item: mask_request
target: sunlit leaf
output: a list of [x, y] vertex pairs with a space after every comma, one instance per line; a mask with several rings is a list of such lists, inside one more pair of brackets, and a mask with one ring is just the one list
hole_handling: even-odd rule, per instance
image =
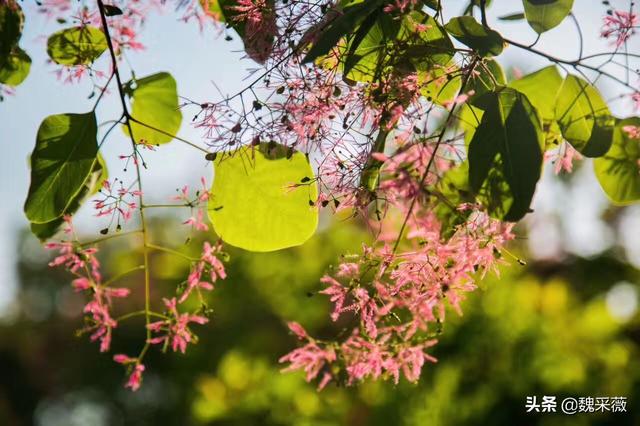
[[405, 54], [418, 71], [431, 70], [435, 66], [446, 66], [452, 60], [454, 52], [454, 47], [448, 34], [442, 26], [431, 16], [425, 13], [418, 11], [413, 11], [403, 17], [402, 24], [398, 38], [400, 42], [405, 46]]
[[86, 180], [81, 190], [68, 206], [62, 216], [49, 222], [43, 223], [31, 223], [30, 228], [33, 234], [42, 241], [49, 239], [59, 231], [64, 223], [64, 216], [69, 215], [73, 215], [82, 205], [85, 200], [95, 194], [102, 187], [103, 183], [108, 177], [108, 172], [103, 157], [98, 154], [90, 174]]
[[84, 65], [92, 63], [95, 60], [107, 49], [107, 43], [105, 35], [100, 29], [88, 25], [65, 29], [57, 32], [50, 36], [47, 42], [47, 52], [50, 58], [55, 62], [62, 65]]
[[[209, 216], [216, 233], [228, 244], [248, 250], [262, 252], [273, 251], [302, 244], [313, 235], [318, 223], [318, 208], [310, 206], [310, 201], [315, 201], [317, 197], [317, 188], [313, 180], [313, 172], [306, 156], [299, 152], [287, 152], [288, 148], [273, 144], [263, 144], [258, 148], [242, 147], [231, 155], [219, 159], [214, 166], [215, 173], [209, 204]], [[298, 184], [311, 180], [296, 188], [292, 188], [291, 184]]]
[[34, 223], [46, 223], [58, 218], [65, 213], [81, 191], [88, 177], [92, 172], [98, 151], [98, 147], [96, 138], [97, 128], [95, 112], [81, 114], [62, 114], [49, 116], [41, 124], [37, 134], [36, 145], [31, 156], [31, 182], [24, 208], [27, 218]]
[[525, 12], [525, 16], [530, 26], [539, 34], [547, 31], [559, 25], [571, 11], [573, 6], [573, 0], [523, 0]]
[[510, 82], [509, 86], [526, 95], [529, 100], [538, 111], [544, 120], [553, 120], [555, 117], [555, 109], [556, 99], [563, 83], [562, 77], [555, 66], [553, 65], [541, 69], [516, 80]]
[[506, 21], [515, 21], [524, 20], [526, 15], [522, 12], [518, 12], [520, 13], [515, 13], [498, 17], [499, 20]]
[[501, 35], [496, 31], [488, 28], [480, 24], [471, 16], [461, 16], [452, 18], [445, 26], [446, 31], [459, 41], [472, 49], [482, 56], [496, 56], [500, 54], [504, 47], [504, 41]]
[[640, 137], [631, 137], [630, 131], [625, 129], [635, 128], [640, 130], [640, 118], [634, 117], [619, 121], [614, 129], [612, 146], [604, 156], [594, 160], [595, 173], [604, 191], [615, 204], [629, 204], [640, 200]]
[[[162, 72], [127, 83], [127, 91], [131, 97], [132, 108], [131, 113], [133, 118], [158, 130], [151, 128], [135, 122], [130, 122], [135, 142], [156, 145], [170, 142], [179, 130], [182, 120], [182, 114], [179, 107], [176, 82], [172, 76], [166, 72]], [[127, 126], [123, 126], [124, 133], [129, 134]]]
[[458, 225], [464, 223], [470, 211], [458, 211], [458, 206], [463, 203], [470, 203], [474, 201], [474, 197], [469, 182], [468, 162], [465, 161], [445, 172], [431, 191], [437, 198], [437, 203], [435, 203], [434, 212], [438, 218], [441, 224], [441, 237], [448, 238], [453, 235]]
[[4, 65], [0, 66], [0, 83], [10, 86], [16, 86], [20, 84], [25, 80], [29, 73], [31, 65], [31, 58], [23, 50], [18, 47], [15, 47], [11, 53], [7, 58]]
[[611, 115], [607, 105], [596, 88], [581, 78], [573, 75], [567, 75], [561, 87], [557, 99], [555, 109], [555, 116], [563, 136], [575, 148], [586, 157], [597, 157], [605, 154], [611, 146], [615, 121]]
[[316, 40], [303, 59], [304, 63], [312, 62], [319, 57], [327, 54], [332, 48], [336, 46], [341, 39], [352, 31], [364, 20], [372, 13], [379, 14], [380, 12], [377, 8], [382, 4], [381, 0], [370, 1], [359, 3], [346, 7], [341, 15], [339, 15], [318, 35]]
[[[360, 27], [368, 29], [364, 36], [358, 31], [354, 37], [349, 40], [344, 67], [344, 73], [348, 80], [368, 82], [374, 81], [379, 76], [391, 73], [399, 75], [417, 72], [427, 79], [429, 73], [441, 74], [443, 69], [449, 67], [453, 54], [453, 46], [446, 32], [430, 15], [417, 11], [412, 11], [400, 21], [385, 13], [375, 14], [375, 21], [371, 25], [366, 19]], [[447, 90], [452, 90], [453, 86], [448, 85]]]
[[17, 45], [21, 37], [22, 31], [24, 24], [24, 15], [20, 6], [17, 1], [11, 0], [0, 2], [0, 67], [3, 64], [8, 56]]
[[423, 72], [418, 72], [418, 80], [421, 85], [421, 94], [429, 100], [439, 104], [443, 104], [451, 101], [456, 97], [460, 90], [462, 82], [462, 78], [459, 69], [455, 64], [452, 63], [448, 66], [434, 66], [433, 71]]
[[226, 22], [229, 27], [233, 28], [242, 39], [247, 55], [255, 61], [262, 64], [267, 60], [273, 49], [273, 44], [277, 30], [275, 4], [275, 0], [264, 0], [265, 7], [261, 8], [261, 18], [258, 22], [245, 19], [239, 16], [239, 13], [235, 8], [239, 6], [235, 0], [199, 0], [205, 12], [220, 22]]
[[107, 4], [105, 4], [104, 7], [105, 11], [105, 15], [111, 17], [111, 16], [115, 16], [122, 15], [123, 11], [118, 7], [113, 5]]
[[[479, 193], [486, 181], [495, 174], [494, 169], [498, 171], [507, 185], [513, 200], [507, 211], [493, 209], [492, 214], [507, 221], [517, 221], [527, 213], [541, 172], [543, 140], [541, 120], [535, 109], [524, 95], [510, 88], [502, 88], [495, 92], [487, 93], [476, 100], [473, 104], [484, 111], [481, 122], [474, 135], [469, 146], [469, 182], [474, 192]], [[502, 196], [497, 198], [504, 201], [505, 197]]]
[[[486, 93], [495, 91], [500, 87], [506, 85], [506, 76], [501, 66], [493, 59], [486, 59], [478, 64], [475, 69], [478, 73], [471, 76], [462, 92], [467, 93], [475, 93], [471, 99], [479, 97]], [[465, 144], [469, 144], [475, 131], [480, 124], [483, 113], [481, 109], [473, 106], [471, 102], [467, 102], [460, 107], [457, 115], [459, 127], [465, 132]]]

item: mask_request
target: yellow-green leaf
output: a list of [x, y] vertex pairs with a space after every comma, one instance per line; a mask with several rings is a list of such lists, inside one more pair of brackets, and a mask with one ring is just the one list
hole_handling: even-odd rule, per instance
[[[131, 121], [131, 126], [135, 142], [156, 145], [170, 142], [179, 130], [182, 120], [182, 114], [179, 107], [176, 82], [172, 76], [164, 71], [150, 76], [127, 83], [128, 91], [131, 96], [132, 109], [131, 114], [134, 119], [148, 126]], [[123, 126], [124, 133], [129, 134], [127, 126]]]
[[87, 179], [94, 167], [98, 151], [97, 138], [97, 126], [95, 112], [81, 114], [63, 114], [48, 116], [41, 124], [37, 134], [36, 145], [31, 156], [31, 182], [24, 208], [27, 217], [31, 223], [46, 223], [58, 218], [65, 213], [70, 205], [81, 191]]
[[607, 105], [596, 88], [582, 78], [569, 74], [565, 79], [560, 89], [555, 106], [555, 116], [563, 136], [575, 148], [586, 157], [596, 157], [604, 155], [608, 150], [612, 142], [615, 120], [611, 114]]
[[[306, 156], [299, 152], [293, 152], [284, 147], [272, 143], [263, 144], [258, 147], [242, 147], [230, 155], [220, 158], [214, 165], [215, 172], [209, 204], [209, 216], [216, 233], [228, 244], [251, 251], [264, 252], [273, 251], [302, 244], [313, 235], [318, 223], [318, 209], [309, 205], [317, 199], [317, 188], [313, 178], [313, 172]], [[301, 186], [293, 188], [294, 183]]]
[[559, 25], [572, 10], [574, 0], [523, 0], [525, 12], [525, 16], [530, 26], [539, 34], [547, 31]]
[[50, 58], [55, 62], [62, 65], [85, 65], [91, 63], [101, 55], [107, 48], [107, 43], [105, 35], [100, 29], [88, 25], [64, 29], [57, 32], [50, 36], [47, 43], [47, 52]]
[[636, 137], [635, 132], [640, 131], [640, 118], [634, 117], [619, 121], [614, 129], [613, 143], [609, 151], [604, 156], [594, 160], [595, 173], [604, 191], [614, 203], [624, 205], [640, 201], [640, 137]]

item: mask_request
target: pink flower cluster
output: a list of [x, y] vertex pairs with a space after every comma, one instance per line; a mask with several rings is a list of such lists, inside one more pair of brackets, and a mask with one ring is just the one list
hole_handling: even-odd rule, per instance
[[137, 391], [140, 387], [142, 383], [142, 375], [145, 370], [145, 366], [141, 364], [138, 358], [133, 358], [123, 354], [116, 354], [113, 358], [115, 362], [128, 366], [129, 370], [129, 377], [125, 385], [125, 388], [129, 388], [133, 391]]
[[192, 209], [196, 209], [196, 213], [182, 223], [189, 226], [198, 231], [208, 231], [209, 227], [204, 220], [204, 216], [207, 206], [207, 201], [209, 200], [210, 196], [206, 181], [204, 177], [201, 177], [201, 183], [202, 187], [196, 191], [193, 197], [189, 195], [189, 187], [185, 184], [181, 189], [177, 190], [178, 194], [172, 198], [175, 201], [179, 201]]
[[[205, 242], [203, 248], [203, 252], [200, 259], [193, 266], [187, 280], [187, 284], [179, 299], [179, 303], [184, 303], [194, 290], [198, 292], [201, 290], [205, 290], [209, 291], [214, 289], [214, 283], [219, 279], [226, 279], [226, 273], [222, 261], [217, 257], [221, 255], [222, 246], [220, 242], [215, 245]], [[209, 276], [209, 281], [204, 281], [203, 276], [207, 272]]]
[[[91, 332], [90, 341], [100, 340], [100, 352], [105, 352], [110, 349], [112, 334], [112, 329], [117, 327], [117, 321], [111, 316], [111, 309], [114, 298], [125, 298], [130, 294], [130, 290], [126, 288], [117, 288], [103, 285], [100, 270], [100, 264], [96, 256], [97, 248], [84, 248], [69, 241], [46, 243], [45, 248], [59, 250], [59, 254], [48, 265], [52, 267], [62, 266], [69, 271], [76, 277], [71, 283], [76, 292], [84, 291], [91, 295], [91, 299], [85, 306], [83, 310], [91, 324], [84, 328], [81, 332]], [[70, 218], [65, 218], [67, 225], [65, 232], [69, 234], [73, 233]]]
[[[497, 272], [503, 245], [513, 238], [512, 226], [490, 218], [476, 206], [461, 205], [456, 213], [467, 214], [465, 221], [455, 229], [453, 236], [447, 238], [424, 188], [433, 183], [433, 178], [423, 179], [432, 152], [416, 145], [387, 160], [383, 169], [385, 178], [379, 188], [392, 208], [406, 217], [406, 234], [397, 248], [391, 246], [398, 237], [398, 226], [390, 213], [383, 222], [383, 228], [374, 247], [365, 246], [361, 255], [346, 259], [333, 274], [324, 276], [321, 281], [326, 287], [321, 293], [327, 295], [333, 304], [332, 320], [352, 328], [346, 339], [326, 342], [311, 338], [299, 324], [290, 324], [290, 329], [306, 344], [281, 358], [281, 362], [291, 363], [287, 370], [303, 369], [308, 381], [320, 377], [320, 387], [345, 375], [347, 384], [353, 384], [365, 379], [392, 378], [396, 384], [402, 374], [409, 382], [418, 380], [423, 365], [436, 359], [426, 351], [435, 344], [438, 325], [444, 321], [447, 304], [461, 315], [461, 303], [467, 293], [476, 289], [475, 280], [489, 271]], [[443, 160], [433, 162], [446, 169], [448, 163]], [[418, 198], [418, 202], [411, 207], [411, 200]]]
[[613, 39], [613, 43], [616, 47], [620, 47], [625, 44], [630, 37], [635, 34], [636, 28], [640, 22], [637, 14], [631, 11], [615, 10], [612, 11], [603, 18], [604, 23], [601, 32], [601, 37], [609, 39]]
[[187, 344], [197, 338], [189, 329], [189, 323], [204, 324], [209, 320], [204, 316], [186, 313], [179, 313], [177, 309], [177, 302], [175, 297], [170, 299], [163, 299], [169, 317], [165, 320], [154, 322], [147, 325], [147, 328], [153, 332], [161, 335], [150, 339], [148, 343], [155, 344], [163, 344], [163, 351], [170, 345], [174, 352], [179, 350], [184, 354], [186, 351]]
[[[119, 54], [125, 50], [138, 51], [145, 49], [139, 39], [141, 29], [149, 15], [156, 11], [162, 11], [166, 6], [166, 0], [113, 0], [105, 3], [122, 9], [122, 14], [109, 17], [109, 29], [114, 47]], [[68, 0], [43, 0], [38, 3], [38, 11], [49, 19], [60, 19], [65, 23], [71, 13], [72, 22], [78, 26], [90, 25], [101, 29], [101, 19], [96, 2], [75, 2]], [[90, 76], [96, 85], [97, 80], [102, 80], [111, 75], [111, 70], [98, 70], [92, 65], [63, 66], [56, 65], [56, 75], [66, 83], [74, 83], [82, 81], [86, 76]]]
[[109, 227], [115, 220], [118, 231], [121, 227], [121, 221], [126, 222], [130, 220], [133, 212], [139, 207], [135, 200], [142, 194], [139, 190], [133, 189], [131, 187], [125, 187], [122, 180], [116, 178], [111, 182], [105, 179], [99, 192], [99, 197], [93, 200], [95, 210], [97, 210], [96, 217], [110, 217]]

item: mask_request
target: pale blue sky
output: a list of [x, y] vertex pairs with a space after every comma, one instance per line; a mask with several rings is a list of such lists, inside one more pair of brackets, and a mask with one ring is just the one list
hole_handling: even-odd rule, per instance
[[[20, 228], [28, 225], [22, 213], [22, 206], [28, 188], [29, 174], [26, 160], [34, 145], [36, 131], [42, 119], [48, 115], [65, 112], [84, 112], [91, 108], [94, 101], [86, 99], [91, 90], [88, 82], [77, 85], [65, 85], [56, 80], [53, 66], [46, 63], [45, 36], [61, 27], [54, 22], [48, 22], [26, 5], [26, 23], [21, 45], [32, 57], [33, 63], [29, 77], [16, 91], [16, 95], [0, 103], [0, 141], [3, 151], [0, 163], [0, 317], [12, 299], [15, 287], [14, 277], [15, 246], [14, 238]], [[175, 13], [168, 11], [164, 16], [151, 16], [141, 38], [148, 50], [129, 56], [137, 75], [143, 76], [160, 71], [168, 71], [177, 79], [179, 94], [200, 101], [217, 99], [217, 92], [211, 82], [215, 81], [224, 93], [232, 93], [241, 88], [248, 69], [257, 66], [251, 60], [243, 60], [239, 41], [227, 42], [212, 29], [200, 34], [197, 25], [177, 22]], [[210, 177], [211, 171], [201, 153], [174, 141], [145, 156], [150, 168], [143, 178], [150, 197], [161, 201], [176, 188], [188, 182], [195, 182], [201, 176]], [[604, 8], [599, 0], [576, 0], [574, 9], [585, 33], [585, 54], [607, 51], [611, 48], [598, 37]], [[535, 33], [523, 22], [516, 23], [500, 22], [496, 17], [523, 10], [519, 0], [494, 0], [489, 16], [491, 24], [505, 36], [526, 43], [535, 41]], [[568, 18], [562, 25], [544, 35], [537, 48], [563, 58], [574, 59], [578, 51], [578, 40], [573, 23]], [[578, 220], [583, 224], [592, 224], [597, 214], [597, 207], [604, 199], [600, 191], [590, 181], [575, 202], [585, 205]], [[546, 60], [529, 55], [523, 63], [523, 52], [511, 46], [497, 59], [506, 66], [516, 63], [527, 72], [547, 65]], [[116, 176], [121, 168], [116, 155], [127, 152], [128, 143], [117, 130], [105, 145], [107, 162], [112, 174]], [[98, 111], [99, 122], [119, 117], [119, 99], [111, 95], [101, 105]], [[180, 135], [197, 143], [201, 143], [200, 133], [190, 126], [191, 112], [186, 110]], [[446, 0], [447, 7], [450, 12], [460, 11], [464, 2], [459, 0]], [[592, 240], [605, 237], [590, 234], [586, 225], [574, 233], [578, 238], [585, 235]], [[600, 87], [609, 97], [615, 88], [610, 84]], [[615, 113], [627, 116], [629, 109], [615, 107]], [[620, 0], [612, 3], [628, 8], [628, 1]], [[544, 191], [554, 190], [542, 188], [540, 198], [545, 199]], [[631, 47], [639, 51], [637, 42]], [[86, 209], [81, 216], [90, 216]], [[105, 54], [99, 61], [108, 60]]]

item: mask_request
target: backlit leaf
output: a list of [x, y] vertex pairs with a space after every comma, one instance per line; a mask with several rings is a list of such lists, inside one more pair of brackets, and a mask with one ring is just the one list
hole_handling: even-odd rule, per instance
[[[317, 197], [317, 188], [313, 180], [313, 172], [306, 156], [299, 152], [287, 153], [287, 148], [273, 144], [263, 144], [258, 147], [242, 147], [229, 156], [221, 157], [214, 165], [215, 174], [209, 204], [209, 216], [216, 233], [228, 244], [248, 250], [262, 252], [273, 251], [302, 244], [313, 235], [318, 223], [318, 208], [310, 206], [310, 201], [315, 201]], [[292, 189], [291, 184], [300, 184], [304, 179], [306, 183]]]
[[30, 222], [37, 223], [46, 223], [58, 218], [65, 213], [81, 191], [87, 179], [94, 167], [98, 151], [98, 147], [96, 138], [97, 128], [95, 112], [81, 114], [62, 114], [49, 116], [41, 124], [37, 134], [36, 145], [31, 156], [31, 182], [24, 208], [26, 215]]
[[62, 216], [49, 222], [43, 223], [31, 223], [30, 228], [33, 234], [42, 241], [49, 239], [59, 231], [64, 223], [64, 216], [69, 215], [73, 215], [82, 205], [85, 200], [95, 194], [102, 187], [103, 183], [108, 177], [108, 172], [102, 156], [98, 155], [91, 172], [77, 196], [73, 200], [66, 209]]
[[[500, 192], [499, 196], [485, 195], [490, 201], [497, 201], [496, 206], [488, 206], [494, 216], [507, 221], [517, 221], [527, 213], [541, 172], [543, 140], [541, 120], [535, 109], [525, 96], [513, 89], [505, 87], [486, 94], [477, 99], [473, 104], [484, 111], [481, 122], [474, 135], [469, 146], [469, 180], [472, 190], [479, 195], [487, 182], [491, 183], [495, 190]], [[512, 200], [506, 209], [503, 201], [509, 199], [502, 194], [504, 188], [508, 188]]]
[[452, 18], [445, 26], [446, 31], [459, 41], [477, 52], [480, 56], [496, 56], [500, 54], [504, 47], [504, 41], [501, 35], [496, 31], [488, 28], [480, 24], [472, 16], [461, 16]]
[[18, 47], [15, 47], [11, 53], [6, 59], [4, 65], [0, 66], [0, 83], [10, 86], [16, 86], [22, 83], [29, 73], [31, 65], [31, 58], [23, 50]]
[[569, 74], [565, 79], [560, 89], [555, 106], [555, 116], [563, 136], [575, 148], [586, 157], [596, 157], [604, 155], [611, 146], [615, 121], [611, 114], [607, 105], [596, 88], [581, 78]]
[[[172, 76], [166, 72], [162, 72], [127, 83], [127, 91], [130, 95], [132, 104], [131, 115], [135, 119], [162, 132], [132, 121], [131, 126], [136, 143], [145, 143], [155, 145], [166, 143], [171, 141], [173, 137], [168, 135], [176, 135], [180, 128], [182, 120], [182, 114], [179, 107], [176, 82]], [[124, 133], [129, 134], [127, 126], [123, 126]]]
[[105, 35], [100, 29], [88, 25], [65, 29], [57, 32], [50, 36], [47, 42], [47, 52], [50, 58], [55, 62], [62, 65], [84, 65], [92, 63], [95, 60], [107, 49], [107, 43]]
[[22, 31], [24, 24], [24, 15], [20, 6], [17, 1], [12, 0], [0, 2], [0, 67], [2, 65], [8, 56], [17, 45], [21, 37]]
[[634, 117], [619, 121], [614, 130], [613, 143], [609, 151], [604, 156], [594, 160], [595, 173], [604, 191], [613, 202], [622, 205], [640, 201], [640, 137], [632, 137], [633, 128], [640, 130], [640, 118]]
[[539, 34], [547, 31], [559, 25], [571, 11], [573, 6], [573, 0], [523, 0], [525, 12], [525, 16], [530, 26]]

